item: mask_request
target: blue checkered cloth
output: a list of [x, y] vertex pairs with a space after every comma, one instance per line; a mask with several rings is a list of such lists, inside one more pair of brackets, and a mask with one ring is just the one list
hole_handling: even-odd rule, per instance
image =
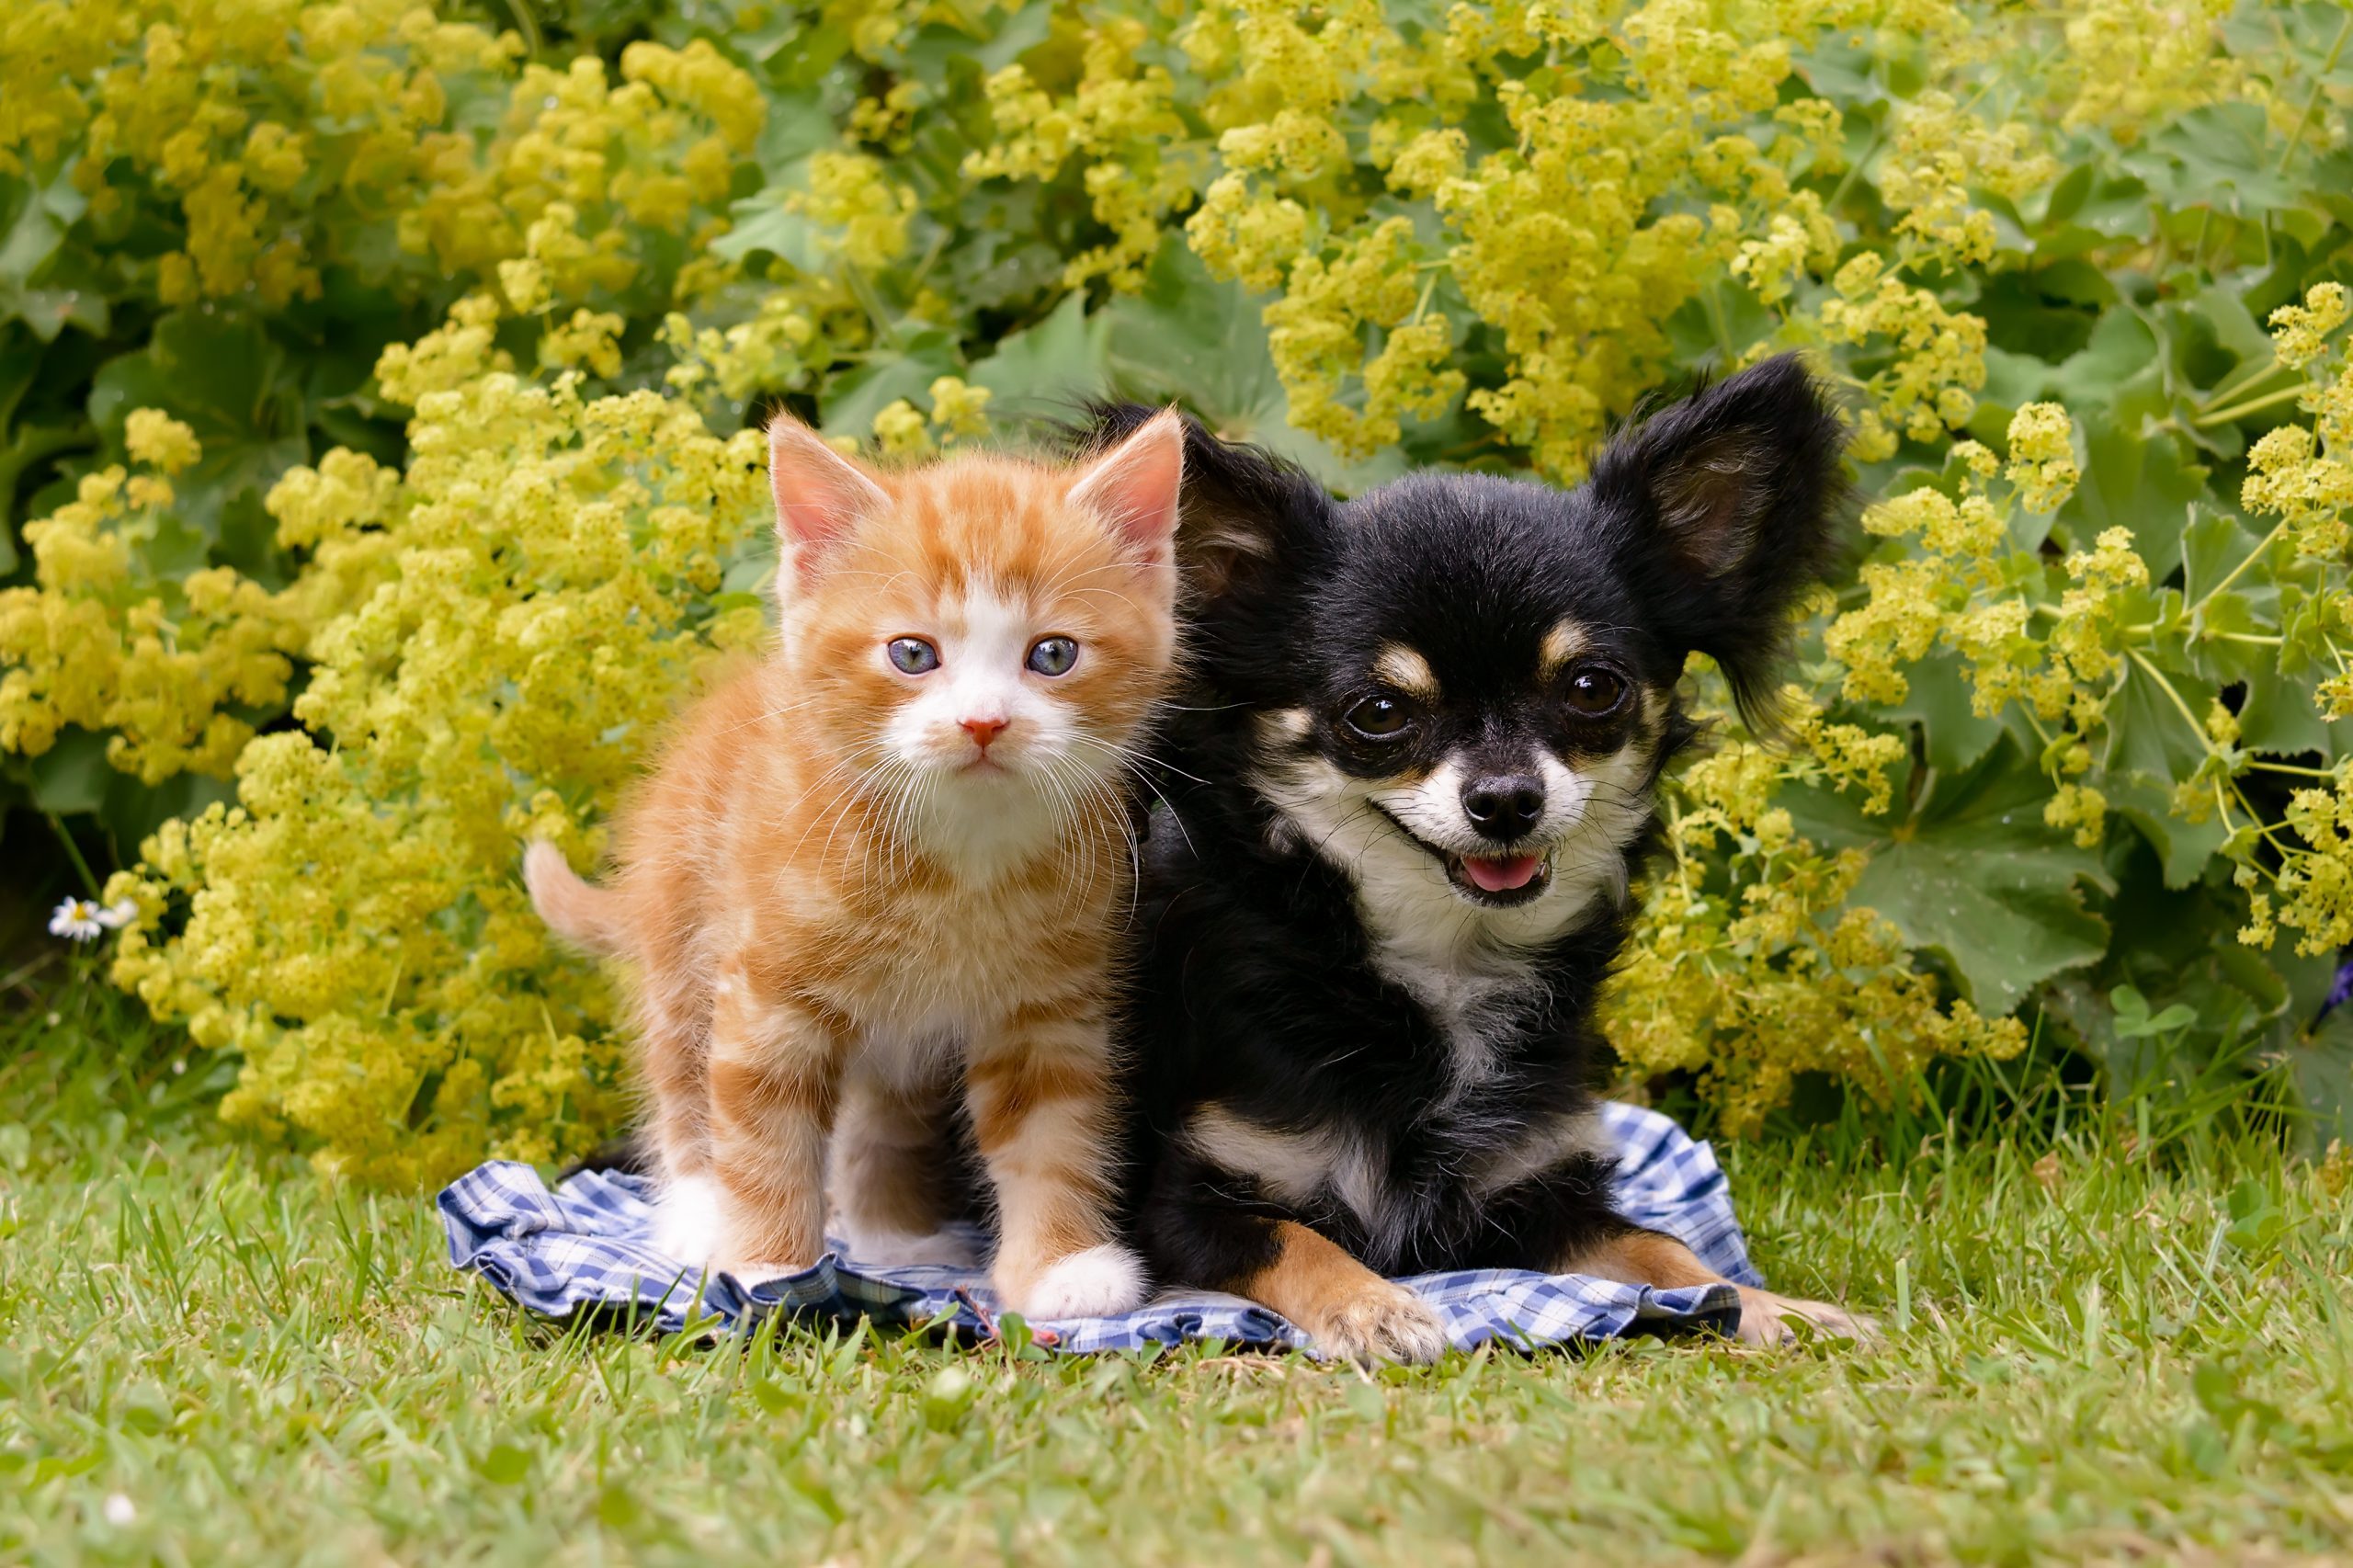
[[[691, 1322], [743, 1328], [771, 1313], [892, 1325], [935, 1324], [983, 1339], [993, 1334], [994, 1297], [982, 1272], [937, 1267], [867, 1268], [831, 1252], [808, 1270], [746, 1285], [726, 1272], [710, 1276], [654, 1251], [647, 1183], [636, 1176], [580, 1173], [551, 1191], [530, 1165], [491, 1161], [453, 1183], [438, 1198], [454, 1267], [477, 1272], [529, 1311], [557, 1318], [595, 1311], [675, 1334]], [[1738, 1324], [1739, 1298], [1728, 1284], [1657, 1290], [1579, 1276], [1486, 1268], [1427, 1274], [1404, 1279], [1439, 1312], [1455, 1346], [1467, 1349], [1494, 1339], [1525, 1348], [1711, 1326], [1729, 1333]], [[1762, 1283], [1748, 1260], [1725, 1180], [1709, 1147], [1658, 1113], [1613, 1102], [1601, 1108], [1605, 1126], [1620, 1146], [1617, 1201], [1629, 1220], [1681, 1239], [1715, 1271], [1745, 1285]], [[1238, 1296], [1172, 1290], [1125, 1315], [1032, 1324], [1039, 1343], [1076, 1354], [1203, 1340], [1270, 1347], [1310, 1347], [1306, 1335], [1278, 1315]]]

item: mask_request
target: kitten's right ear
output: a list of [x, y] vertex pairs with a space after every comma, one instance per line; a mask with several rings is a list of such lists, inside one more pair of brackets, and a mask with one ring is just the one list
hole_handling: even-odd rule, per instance
[[[1279, 565], [1304, 563], [1333, 506], [1328, 493], [1302, 470], [1256, 447], [1222, 440], [1186, 416], [1177, 554], [1189, 593], [1203, 599], [1220, 600], [1263, 580]], [[1091, 407], [1091, 445], [1108, 448], [1143, 426], [1163, 412], [1135, 404], [1102, 403]]]
[[863, 470], [836, 451], [813, 431], [789, 415], [779, 413], [768, 426], [771, 487], [775, 504], [779, 545], [795, 575], [805, 579], [814, 573], [828, 550], [861, 517], [890, 506], [890, 497]]

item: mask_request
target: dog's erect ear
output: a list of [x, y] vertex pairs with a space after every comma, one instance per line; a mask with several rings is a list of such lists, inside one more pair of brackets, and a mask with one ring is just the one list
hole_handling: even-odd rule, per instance
[[[1255, 447], [1222, 440], [1186, 416], [1177, 554], [1188, 596], [1196, 600], [1222, 601], [1268, 577], [1277, 566], [1302, 563], [1329, 513], [1332, 502], [1322, 486], [1298, 468]], [[1088, 425], [1075, 433], [1081, 445], [1099, 450], [1128, 437], [1164, 414], [1160, 411], [1130, 403], [1099, 403], [1088, 408]]]
[[1738, 373], [1663, 410], [1613, 442], [1595, 465], [1592, 492], [1613, 525], [1622, 568], [1665, 637], [1713, 657], [1725, 673], [1742, 714], [1754, 725], [1769, 726], [1778, 665], [1786, 647], [1789, 612], [1801, 594], [1829, 568], [1847, 518], [1849, 496], [1843, 466], [1844, 431], [1827, 398], [1796, 356], [1784, 354]]

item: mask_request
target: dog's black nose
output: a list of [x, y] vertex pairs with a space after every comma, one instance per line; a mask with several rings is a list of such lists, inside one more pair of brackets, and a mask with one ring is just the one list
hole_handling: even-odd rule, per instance
[[1516, 841], [1533, 830], [1544, 813], [1545, 797], [1541, 780], [1529, 775], [1484, 777], [1472, 781], [1463, 791], [1463, 806], [1472, 824], [1482, 835], [1503, 844]]

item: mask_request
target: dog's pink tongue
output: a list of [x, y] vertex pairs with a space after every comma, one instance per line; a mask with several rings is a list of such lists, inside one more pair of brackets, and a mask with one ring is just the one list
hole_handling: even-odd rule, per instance
[[1540, 858], [1532, 855], [1490, 858], [1465, 857], [1462, 863], [1468, 879], [1482, 891], [1497, 892], [1523, 888], [1536, 876], [1540, 867]]

